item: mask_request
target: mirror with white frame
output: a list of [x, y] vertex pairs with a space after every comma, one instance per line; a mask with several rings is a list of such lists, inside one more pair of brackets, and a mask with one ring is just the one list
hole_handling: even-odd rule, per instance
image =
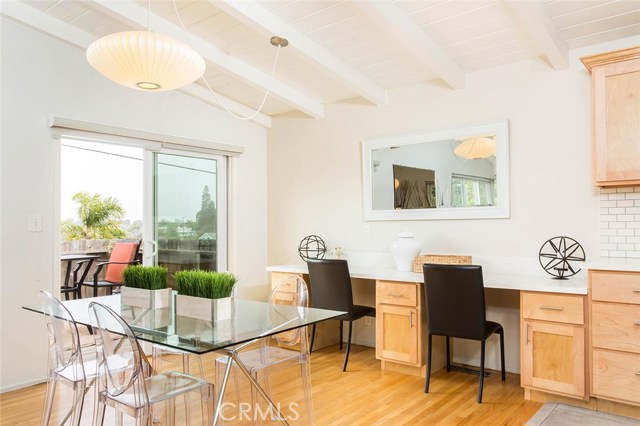
[[452, 219], [509, 218], [509, 155], [508, 122], [503, 120], [493, 122], [369, 139], [362, 142], [363, 167], [364, 211], [364, 220], [409, 220]]

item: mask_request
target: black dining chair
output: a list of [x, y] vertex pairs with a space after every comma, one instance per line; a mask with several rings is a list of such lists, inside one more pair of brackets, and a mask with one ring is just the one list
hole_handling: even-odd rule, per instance
[[[347, 341], [347, 348], [342, 372], [346, 371], [351, 343], [353, 321], [366, 316], [375, 316], [375, 307], [353, 305], [353, 299], [351, 281], [347, 261], [342, 259], [308, 259], [307, 263], [309, 274], [311, 293], [310, 306], [316, 308], [343, 311], [348, 313], [335, 318], [340, 321], [340, 349], [342, 349], [343, 337], [343, 321], [349, 321], [349, 329]], [[315, 338], [316, 324], [312, 328], [310, 350], [312, 350]]]
[[429, 392], [432, 352], [432, 335], [446, 336], [446, 351], [447, 371], [451, 371], [450, 352], [450, 338], [460, 338], [481, 341], [481, 353], [479, 379], [479, 388], [477, 402], [482, 404], [483, 383], [484, 379], [485, 343], [488, 337], [495, 333], [500, 336], [500, 348], [502, 380], [505, 381], [504, 340], [504, 331], [501, 324], [486, 320], [486, 313], [482, 267], [477, 265], [457, 265], [423, 264], [427, 315], [428, 353], [425, 393]]

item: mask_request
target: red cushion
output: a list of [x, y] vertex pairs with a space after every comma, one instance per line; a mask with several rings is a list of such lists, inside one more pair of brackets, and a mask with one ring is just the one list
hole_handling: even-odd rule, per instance
[[[112, 262], [129, 262], [133, 261], [136, 255], [136, 250], [138, 247], [138, 243], [116, 243], [111, 253], [109, 261]], [[126, 264], [109, 264], [106, 269], [105, 280], [114, 283], [123, 283], [123, 272], [126, 267], [130, 265]]]

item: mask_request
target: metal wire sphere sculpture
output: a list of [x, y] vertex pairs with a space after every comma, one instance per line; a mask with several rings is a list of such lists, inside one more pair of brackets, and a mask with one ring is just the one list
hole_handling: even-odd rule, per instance
[[310, 235], [303, 238], [300, 243], [298, 249], [299, 254], [302, 259], [306, 261], [308, 259], [321, 259], [325, 257], [326, 251], [326, 245], [324, 241], [319, 236], [315, 235]]

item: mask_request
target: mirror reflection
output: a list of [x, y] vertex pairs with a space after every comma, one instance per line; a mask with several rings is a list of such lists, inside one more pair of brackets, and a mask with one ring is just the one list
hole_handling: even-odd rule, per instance
[[368, 139], [363, 142], [363, 188], [364, 212], [366, 220], [411, 220], [436, 219], [503, 218], [509, 216], [508, 124], [505, 120], [494, 122], [400, 135]]
[[497, 205], [497, 181], [495, 163], [495, 133], [486, 135], [474, 135], [460, 139], [453, 139], [381, 148], [372, 150], [373, 168], [373, 210], [426, 209], [448, 207], [457, 208], [466, 207], [493, 206]]

